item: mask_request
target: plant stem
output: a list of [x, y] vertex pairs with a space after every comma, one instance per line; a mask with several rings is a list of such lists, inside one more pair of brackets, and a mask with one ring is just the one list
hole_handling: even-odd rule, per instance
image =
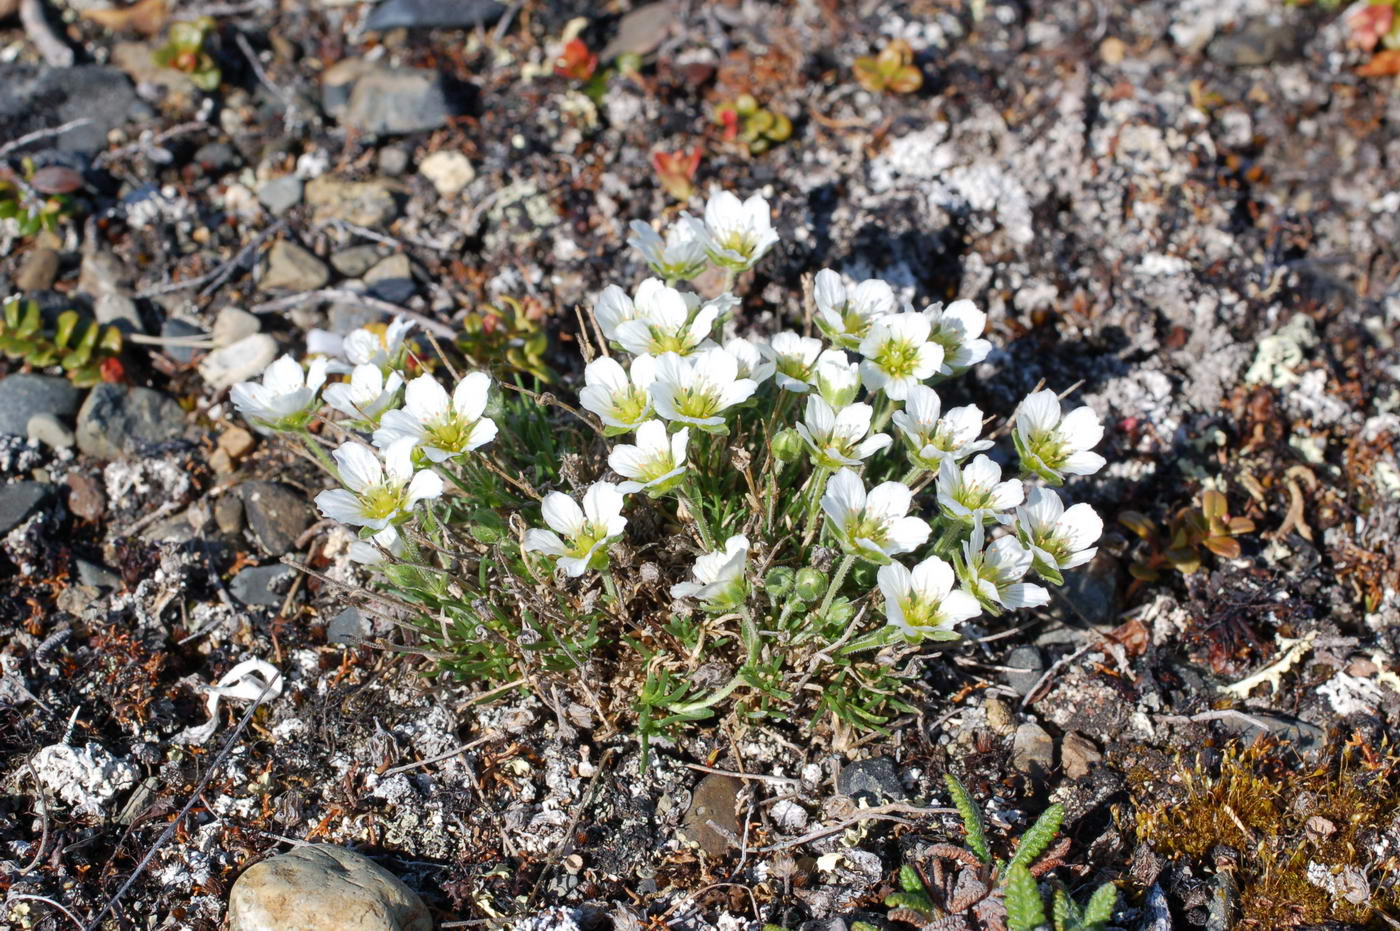
[[614, 605], [620, 610], [624, 607], [623, 606], [615, 580], [610, 570], [604, 570], [601, 574], [604, 584], [605, 589]]
[[309, 430], [303, 428], [298, 431], [304, 444], [330, 476], [340, 481], [338, 469], [330, 456], [310, 432]]
[[902, 484], [909, 485], [925, 470], [918, 466], [912, 466], [900, 480]]
[[820, 511], [820, 499], [825, 487], [827, 477], [830, 471], [824, 467], [818, 466], [808, 480], [811, 486], [810, 497], [806, 505], [807, 512], [803, 535], [803, 546], [807, 545], [815, 528], [816, 519]]
[[881, 431], [887, 425], [898, 403], [882, 393], [869, 431], [869, 436]]
[[[694, 496], [677, 488], [677, 497], [683, 504], [694, 520], [700, 534], [702, 543], [707, 551], [714, 551], [715, 545], [708, 523]], [[687, 485], [694, 487], [692, 483], [688, 482]]]
[[827, 590], [826, 594], [817, 612], [819, 619], [825, 617], [837, 593], [856, 558], [855, 554], [847, 554], [843, 558], [836, 571]]

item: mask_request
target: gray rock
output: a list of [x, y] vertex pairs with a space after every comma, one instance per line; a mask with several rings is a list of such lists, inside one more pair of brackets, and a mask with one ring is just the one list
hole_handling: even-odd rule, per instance
[[82, 584], [95, 588], [102, 588], [117, 589], [122, 587], [122, 581], [119, 575], [106, 566], [83, 559], [77, 557], [74, 561], [79, 580]]
[[133, 85], [122, 72], [114, 68], [87, 64], [64, 68], [44, 68], [13, 62], [0, 63], [0, 138], [13, 139], [32, 131], [54, 127], [79, 119], [88, 119], [88, 123], [68, 130], [46, 143], [63, 151], [91, 153], [106, 147], [108, 132], [124, 123], [137, 99]]
[[54, 450], [69, 449], [75, 444], [75, 434], [52, 413], [43, 412], [32, 415], [26, 426], [26, 434], [28, 438]]
[[[192, 337], [201, 338], [207, 335], [201, 327], [187, 321], [177, 318], [168, 318], [162, 323], [161, 336], [165, 338], [181, 338]], [[175, 361], [185, 365], [194, 359], [197, 350], [191, 347], [175, 345], [166, 345], [164, 349], [165, 354]]]
[[881, 756], [848, 764], [842, 768], [837, 778], [837, 790], [842, 794], [858, 800], [864, 799], [873, 805], [887, 802], [904, 800], [907, 796], [893, 762], [890, 758]]
[[439, 75], [436, 71], [412, 68], [376, 68], [361, 76], [354, 84], [342, 121], [347, 127], [372, 135], [400, 135], [434, 130], [445, 126], [453, 113]]
[[94, 315], [99, 324], [115, 326], [124, 333], [145, 333], [145, 328], [134, 300], [125, 294], [110, 292], [98, 296], [94, 303]]
[[344, 336], [356, 329], [374, 322], [383, 316], [380, 312], [366, 308], [362, 305], [350, 304], [333, 304], [327, 312], [328, 322], [331, 332]]
[[405, 254], [395, 254], [384, 259], [364, 273], [364, 280], [369, 286], [371, 294], [384, 300], [399, 304], [405, 303], [417, 290], [413, 277], [411, 262]]
[[299, 931], [432, 931], [432, 918], [419, 896], [399, 879], [369, 859], [338, 846], [315, 843], [253, 865], [238, 878], [229, 896], [228, 931], [284, 931], [295, 928]]
[[0, 487], [0, 535], [7, 534], [53, 500], [54, 486], [48, 483], [33, 481], [20, 481]]
[[469, 29], [492, 22], [504, 12], [506, 6], [497, 0], [385, 0], [370, 14], [365, 23], [365, 30], [382, 31], [397, 28], [452, 28]]
[[244, 513], [243, 506], [240, 496], [233, 494], [225, 494], [218, 497], [213, 508], [213, 514], [215, 522], [221, 532], [227, 535], [237, 534], [244, 526]]
[[193, 156], [193, 161], [212, 174], [219, 174], [236, 166], [239, 160], [237, 153], [229, 144], [222, 142], [212, 142], [204, 145], [197, 149]]
[[619, 20], [616, 34], [600, 55], [602, 62], [608, 62], [622, 54], [629, 53], [644, 56], [655, 50], [667, 38], [680, 22], [678, 6], [673, 0], [643, 5], [626, 14]]
[[1015, 732], [1011, 757], [1012, 766], [1018, 771], [1030, 775], [1042, 777], [1050, 773], [1054, 762], [1054, 740], [1042, 727], [1032, 722], [1027, 722], [1020, 725]]
[[260, 331], [262, 323], [257, 316], [247, 311], [231, 306], [221, 310], [215, 320], [211, 334], [215, 346], [228, 346]]
[[404, 174], [407, 169], [409, 161], [409, 153], [403, 146], [387, 146], [380, 149], [377, 158], [377, 162], [380, 173], [387, 176], [396, 177]]
[[182, 433], [185, 423], [185, 413], [174, 399], [156, 390], [140, 387], [127, 387], [104, 383], [94, 387], [78, 413], [76, 435], [79, 449], [85, 454], [98, 459], [111, 460], [140, 454], [145, 447], [174, 439]]
[[366, 635], [366, 627], [362, 613], [356, 607], [349, 607], [338, 614], [327, 623], [326, 634], [328, 642], [342, 644], [354, 644]]
[[49, 289], [56, 279], [60, 264], [60, 254], [52, 249], [41, 247], [33, 247], [26, 255], [15, 277], [15, 285], [18, 290], [25, 292]]
[[266, 269], [259, 284], [262, 290], [283, 290], [294, 292], [315, 290], [326, 284], [329, 279], [329, 270], [323, 262], [308, 250], [287, 240], [279, 240], [273, 244], [267, 255]]
[[[280, 607], [285, 598], [285, 594], [296, 573], [291, 567], [280, 565], [244, 568], [229, 581], [229, 593], [240, 602], [248, 606]], [[294, 923], [285, 927], [301, 927]]]
[[1120, 599], [1119, 562], [1112, 554], [1101, 548], [1097, 555], [1088, 564], [1066, 572], [1062, 594], [1075, 613], [1088, 624], [1095, 627], [1116, 626]]
[[702, 778], [692, 793], [691, 802], [678, 833], [685, 840], [698, 845], [710, 856], [722, 856], [732, 846], [737, 846], [736, 841], [741, 831], [736, 812], [737, 797], [743, 786], [742, 781], [735, 777], [719, 774], [709, 774]]
[[27, 424], [35, 414], [47, 413], [60, 418], [71, 417], [77, 412], [82, 393], [65, 378], [27, 373], [19, 373], [0, 379], [0, 432], [27, 437]]
[[387, 224], [396, 216], [398, 209], [392, 193], [386, 184], [380, 181], [350, 181], [323, 175], [305, 185], [305, 200], [314, 210], [313, 218], [318, 224], [338, 220], [378, 229]]
[[1215, 37], [1206, 48], [1206, 55], [1216, 62], [1234, 67], [1255, 67], [1298, 57], [1301, 41], [1296, 25], [1290, 24], [1272, 24], [1262, 21], [1255, 21], [1246, 24], [1235, 33]]
[[95, 300], [107, 295], [129, 296], [130, 277], [127, 266], [110, 251], [98, 249], [85, 253], [81, 262], [77, 288], [79, 292], [87, 294]]
[[269, 555], [280, 556], [291, 550], [296, 540], [311, 523], [311, 512], [304, 493], [290, 486], [271, 482], [256, 481], [244, 483], [238, 487], [247, 520], [260, 548]]
[[1043, 656], [1038, 648], [1032, 645], [1023, 645], [1012, 650], [1003, 664], [1009, 671], [1003, 673], [1007, 683], [1017, 694], [1023, 697], [1028, 694], [1042, 676], [1046, 667]]
[[285, 213], [301, 202], [303, 194], [303, 184], [300, 178], [292, 174], [288, 174], [268, 180], [259, 187], [257, 194], [259, 201], [274, 214], [279, 215]]
[[206, 383], [217, 390], [254, 378], [277, 358], [278, 347], [274, 339], [268, 334], [256, 333], [228, 346], [217, 349], [207, 355], [200, 361], [199, 371]]
[[345, 277], [358, 278], [362, 276], [380, 260], [380, 251], [378, 247], [369, 245], [360, 245], [337, 251], [330, 256], [330, 263], [335, 270]]

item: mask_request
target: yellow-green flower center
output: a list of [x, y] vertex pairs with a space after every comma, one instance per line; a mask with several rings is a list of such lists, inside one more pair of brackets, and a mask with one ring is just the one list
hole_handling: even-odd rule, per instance
[[439, 449], [455, 452], [464, 451], [468, 445], [475, 422], [454, 415], [450, 415], [444, 419], [425, 425], [425, 444]]
[[405, 500], [404, 487], [399, 485], [381, 484], [367, 489], [358, 495], [360, 505], [365, 516], [377, 520], [388, 519], [402, 510]]
[[876, 361], [880, 368], [891, 378], [911, 377], [917, 369], [920, 358], [920, 346], [907, 340], [893, 339], [886, 342], [881, 348]]

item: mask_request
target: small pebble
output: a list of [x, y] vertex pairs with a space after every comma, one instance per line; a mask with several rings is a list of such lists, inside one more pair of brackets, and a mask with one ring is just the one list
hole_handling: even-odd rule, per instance
[[73, 432], [51, 413], [44, 412], [32, 415], [27, 424], [27, 435], [29, 439], [37, 441], [54, 450], [69, 449], [75, 444], [75, 437]]

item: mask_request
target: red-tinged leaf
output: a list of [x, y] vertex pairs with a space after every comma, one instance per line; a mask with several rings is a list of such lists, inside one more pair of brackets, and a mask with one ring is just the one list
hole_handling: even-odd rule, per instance
[[1202, 496], [1201, 511], [1208, 519], [1225, 516], [1228, 512], [1228, 503], [1224, 495], [1215, 489], [1205, 490]]
[[1241, 517], [1236, 517], [1229, 520], [1227, 525], [1230, 533], [1236, 535], [1255, 531], [1255, 524], [1252, 519]]
[[556, 64], [555, 71], [558, 75], [580, 81], [586, 81], [593, 76], [598, 64], [598, 56], [589, 50], [588, 46], [580, 39], [574, 38], [565, 44], [563, 52]]
[[1393, 24], [1395, 11], [1390, 4], [1374, 3], [1367, 6], [1353, 8], [1345, 17], [1345, 22], [1350, 34], [1350, 44], [1364, 51], [1373, 51], [1382, 38], [1389, 32]]
[[114, 357], [110, 357], [103, 360], [99, 368], [102, 380], [109, 383], [119, 383], [124, 381], [125, 377], [124, 367], [120, 360]]
[[1199, 553], [1193, 549], [1174, 548], [1167, 550], [1164, 554], [1165, 558], [1171, 563], [1173, 567], [1184, 574], [1192, 574], [1200, 568], [1201, 560]]
[[1204, 544], [1212, 553], [1223, 558], [1232, 559], [1240, 558], [1241, 550], [1239, 542], [1232, 537], [1224, 536], [1216, 536], [1205, 539]]
[[922, 73], [911, 64], [900, 69], [887, 84], [887, 88], [894, 93], [906, 94], [915, 92], [922, 86], [923, 80]]
[[37, 192], [45, 194], [65, 194], [81, 189], [84, 183], [82, 175], [73, 169], [62, 166], [47, 166], [36, 170], [28, 182]]
[[1118, 520], [1122, 525], [1141, 538], [1148, 539], [1152, 537], [1155, 531], [1155, 526], [1149, 518], [1139, 512], [1133, 511], [1123, 511], [1118, 516]]
[[1382, 77], [1400, 74], [1400, 49], [1386, 49], [1379, 53], [1368, 63], [1359, 67], [1356, 72], [1360, 77]]

